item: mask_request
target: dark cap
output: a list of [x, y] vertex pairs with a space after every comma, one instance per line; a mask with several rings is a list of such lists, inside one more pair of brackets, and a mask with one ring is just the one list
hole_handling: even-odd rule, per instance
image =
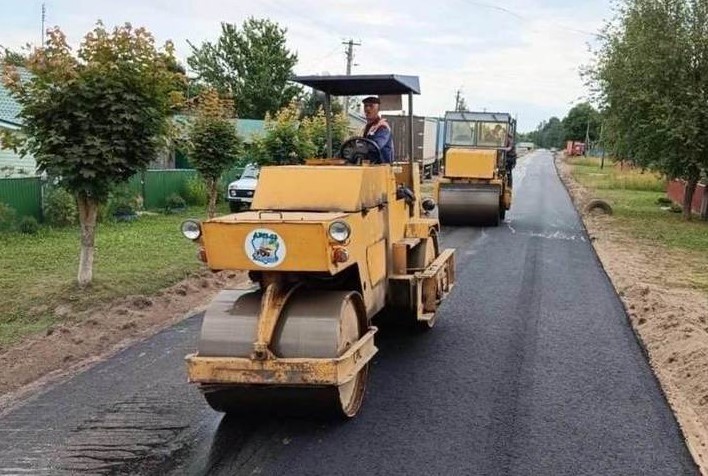
[[380, 104], [380, 100], [379, 98], [374, 96], [369, 96], [371, 97], [366, 97], [362, 102], [362, 104]]

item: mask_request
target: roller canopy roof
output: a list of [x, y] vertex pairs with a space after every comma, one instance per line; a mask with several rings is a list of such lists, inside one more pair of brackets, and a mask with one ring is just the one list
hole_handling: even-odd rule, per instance
[[341, 75], [337, 76], [297, 76], [291, 80], [335, 96], [387, 95], [397, 95], [420, 94], [419, 78], [415, 76], [389, 75]]
[[511, 122], [512, 118], [510, 114], [506, 113], [490, 112], [469, 112], [447, 111], [445, 117], [446, 120], [468, 121]]

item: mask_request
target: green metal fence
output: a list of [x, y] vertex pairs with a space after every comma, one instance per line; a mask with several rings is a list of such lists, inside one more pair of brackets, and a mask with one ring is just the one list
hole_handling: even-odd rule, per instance
[[[198, 175], [194, 169], [178, 169], [176, 170], [150, 170], [137, 174], [130, 180], [128, 185], [131, 190], [143, 197], [144, 208], [151, 209], [164, 208], [167, 197], [175, 193], [184, 198], [188, 181]], [[39, 177], [31, 177], [27, 178], [10, 178], [0, 179], [0, 203], [5, 203], [15, 209], [18, 217], [29, 215], [42, 221], [42, 188], [44, 184]], [[223, 190], [229, 182], [237, 179], [244, 169], [240, 167], [235, 167], [226, 172], [223, 176], [220, 185]]]
[[130, 180], [129, 187], [134, 191], [142, 195], [145, 208], [160, 208], [164, 207], [166, 198], [175, 193], [184, 197], [187, 183], [189, 179], [197, 175], [196, 170], [187, 169], [183, 170], [149, 170], [143, 173], [139, 173]]
[[15, 209], [18, 218], [25, 216], [33, 216], [38, 220], [42, 220], [42, 181], [37, 177], [27, 177], [25, 178], [8, 178], [0, 179], [0, 203], [4, 203]]

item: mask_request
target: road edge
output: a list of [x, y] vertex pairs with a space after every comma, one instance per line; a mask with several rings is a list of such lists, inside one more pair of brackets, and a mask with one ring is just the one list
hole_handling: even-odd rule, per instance
[[[675, 409], [675, 405], [671, 402], [684, 400], [680, 393], [673, 388], [670, 382], [663, 383], [652, 364], [651, 354], [645, 341], [629, 317], [630, 311], [627, 305], [599, 255], [592, 239], [589, 239], [594, 256], [602, 271], [611, 285], [621, 304], [626, 321], [632, 332], [651, 370], [652, 375], [657, 383], [663, 398], [670, 409], [685, 444], [699, 473], [703, 476], [708, 476], [708, 457], [704, 456], [700, 449], [702, 441], [695, 441], [690, 430], [696, 427], [695, 418], [682, 419], [680, 414]], [[554, 169], [580, 219], [579, 221], [586, 235], [590, 238], [590, 233], [587, 227], [582, 210], [582, 204], [578, 202], [576, 197], [560, 170], [557, 161], [562, 160], [560, 152], [552, 153]], [[691, 406], [683, 405], [687, 408]]]
[[[141, 297], [147, 299], [152, 298], [165, 300], [175, 304], [174, 312], [162, 312], [170, 317], [161, 318], [154, 322], [140, 322], [144, 327], [134, 326], [135, 331], [117, 338], [102, 349], [93, 345], [88, 348], [86, 355], [71, 362], [53, 362], [47, 370], [39, 371], [25, 383], [0, 394], [0, 417], [10, 413], [37, 394], [45, 392], [59, 385], [134, 346], [168, 329], [205, 311], [213, 297], [224, 287], [237, 287], [247, 282], [247, 278], [240, 273], [234, 273], [232, 277], [226, 277], [211, 273], [214, 279], [210, 286], [189, 289], [188, 284], [192, 281], [202, 279], [197, 275], [191, 276], [154, 294]], [[39, 334], [31, 336], [8, 349], [3, 356], [13, 353], [31, 351], [32, 345], [46, 346], [53, 344], [48, 339], [64, 336], [60, 331], [46, 336]], [[91, 318], [77, 319], [67, 329], [91, 327]], [[107, 304], [102, 305], [102, 309], [115, 309], [116, 305], [130, 300], [130, 297], [117, 299]], [[117, 317], [109, 315], [108, 321]], [[180, 302], [178, 298], [183, 298], [185, 302]], [[21, 366], [16, 372], [22, 372]], [[86, 315], [92, 314], [90, 309]], [[10, 370], [11, 375], [16, 370]]]

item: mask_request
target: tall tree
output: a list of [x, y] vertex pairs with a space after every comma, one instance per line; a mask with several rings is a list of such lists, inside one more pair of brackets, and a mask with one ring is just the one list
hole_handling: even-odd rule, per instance
[[208, 215], [211, 219], [216, 215], [217, 185], [224, 172], [237, 161], [241, 148], [241, 142], [238, 136], [234, 125], [229, 121], [229, 117], [233, 115], [233, 106], [231, 102], [220, 99], [218, 93], [212, 89], [207, 89], [200, 94], [196, 120], [189, 134], [189, 141], [190, 159], [206, 184], [208, 196]]
[[698, 181], [708, 173], [708, 100], [708, 3], [697, 0], [623, 0], [617, 10], [617, 18], [605, 26], [602, 44], [597, 52], [596, 60], [589, 71], [591, 82], [606, 114], [608, 127], [607, 141], [610, 148], [640, 165], [686, 181], [683, 211], [685, 219], [691, 219], [691, 203]]
[[26, 55], [16, 51], [0, 46], [0, 62], [12, 66], [19, 67], [23, 67], [26, 65], [27, 59]]
[[78, 282], [81, 287], [92, 282], [97, 212], [99, 204], [106, 200], [110, 191], [150, 163], [164, 144], [163, 138], [170, 128], [168, 119], [173, 103], [178, 97], [171, 94], [176, 83], [175, 74], [169, 67], [174, 64], [173, 45], [169, 42], [159, 51], [151, 34], [143, 28], [134, 29], [129, 23], [108, 32], [100, 22], [88, 33], [74, 57], [60, 28], [49, 30], [45, 47], [35, 50], [28, 59], [27, 66], [33, 77], [22, 82], [15, 68], [7, 65], [3, 68], [3, 82], [22, 107], [23, 132], [21, 136], [5, 136], [3, 140], [24, 155], [35, 156], [39, 170], [59, 179], [60, 185], [76, 195], [80, 217], [81, 241]]
[[265, 132], [263, 136], [257, 139], [253, 145], [255, 160], [262, 165], [278, 165], [299, 164], [309, 157], [313, 157], [317, 152], [317, 148], [308, 132], [314, 128], [303, 128], [299, 116], [299, 111], [295, 101], [281, 109], [273, 116], [267, 113], [265, 121]]
[[595, 141], [599, 138], [600, 132], [601, 120], [600, 113], [590, 104], [586, 102], [574, 106], [563, 120], [563, 127], [565, 134], [565, 140], [581, 141], [585, 141], [588, 132], [590, 141]]
[[563, 140], [565, 134], [562, 121], [558, 117], [553, 117], [546, 121], [542, 121], [538, 126], [536, 130], [526, 135], [526, 137], [538, 146], [542, 148], [549, 148], [554, 147], [558, 148], [562, 147]]
[[[301, 110], [300, 112], [301, 118], [310, 117], [317, 115], [319, 109], [324, 109], [325, 105], [325, 95], [322, 91], [313, 90], [312, 92], [304, 94], [300, 100], [301, 106]], [[342, 103], [334, 100], [331, 103], [331, 113], [336, 116], [343, 113], [344, 109]]]
[[[308, 144], [312, 144], [313, 148], [310, 155], [315, 158], [327, 158], [327, 137], [326, 118], [323, 109], [319, 108], [314, 115], [306, 116], [300, 123], [299, 131], [303, 141]], [[348, 132], [348, 122], [347, 117], [342, 111], [338, 114], [333, 114], [332, 119], [332, 149], [335, 154], [347, 138]]]
[[286, 45], [286, 30], [269, 20], [250, 18], [243, 23], [240, 31], [235, 24], [221, 23], [221, 35], [216, 43], [206, 42], [197, 47], [190, 43], [192, 54], [188, 59], [188, 64], [198, 75], [200, 80], [215, 88], [221, 93], [238, 99], [235, 104], [237, 116], [242, 118], [261, 119], [268, 113], [273, 114], [291, 102], [301, 89], [288, 83], [293, 68], [297, 62], [297, 55], [289, 50]]

